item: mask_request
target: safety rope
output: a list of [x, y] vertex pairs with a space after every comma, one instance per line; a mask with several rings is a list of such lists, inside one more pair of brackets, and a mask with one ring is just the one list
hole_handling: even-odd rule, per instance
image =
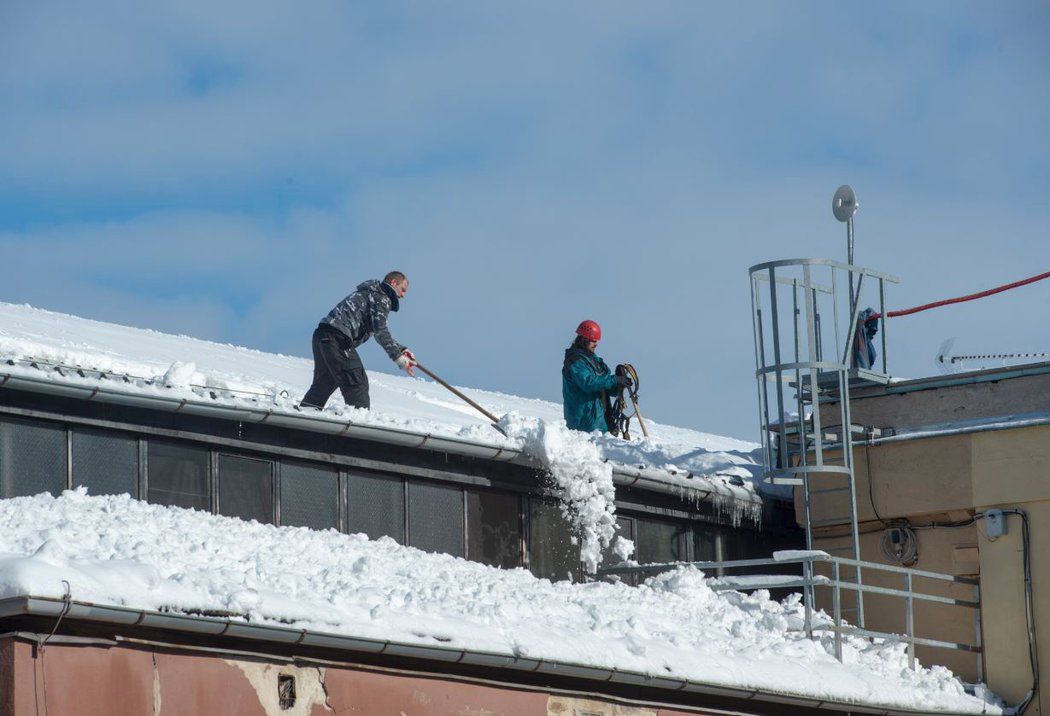
[[614, 390], [611, 413], [607, 420], [612, 435], [621, 437], [625, 440], [630, 440], [630, 420], [637, 416], [637, 410], [628, 413], [626, 408], [629, 404], [637, 406], [639, 381], [637, 372], [631, 364], [621, 364], [616, 366], [615, 373], [618, 377], [625, 375], [630, 379], [630, 386], [622, 386]]
[[[909, 315], [941, 306], [965, 302], [985, 297], [1039, 281], [1050, 277], [1050, 270], [1041, 274], [973, 294], [930, 303], [907, 309], [886, 312], [886, 318], [892, 318]], [[866, 319], [868, 323], [882, 318], [882, 313], [875, 313]]]

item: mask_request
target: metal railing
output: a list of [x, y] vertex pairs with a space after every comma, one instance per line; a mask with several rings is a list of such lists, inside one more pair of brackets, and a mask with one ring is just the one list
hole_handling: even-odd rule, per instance
[[[843, 661], [842, 641], [843, 635], [899, 640], [906, 644], [910, 669], [916, 668], [915, 649], [917, 645], [940, 649], [972, 652], [977, 657], [977, 681], [983, 680], [983, 651], [980, 635], [980, 580], [940, 573], [831, 556], [822, 552], [814, 551], [800, 554], [786, 553], [780, 557], [728, 561], [683, 562], [634, 566], [618, 566], [601, 569], [596, 576], [603, 577], [618, 575], [653, 575], [682, 566], [691, 566], [722, 575], [723, 570], [801, 564], [802, 575], [781, 574], [756, 576], [750, 575], [744, 578], [722, 577], [713, 578], [711, 588], [716, 591], [790, 588], [801, 587], [803, 591], [804, 631], [807, 637], [812, 639], [815, 632], [830, 631], [834, 632], [834, 649], [837, 660]], [[842, 620], [842, 590], [853, 590], [903, 599], [904, 633], [884, 632], [851, 625]], [[975, 612], [973, 643], [962, 643], [917, 636], [915, 628], [915, 604], [919, 601], [971, 609]], [[842, 565], [853, 569], [901, 575], [902, 588], [881, 587], [842, 579], [840, 573]], [[917, 590], [915, 583], [917, 577], [973, 587], [972, 600], [949, 597]], [[818, 586], [831, 589], [831, 623], [815, 623], [815, 590]], [[815, 563], [828, 564], [831, 570], [831, 577], [815, 573]]]
[[[849, 525], [849, 565], [861, 559], [853, 449], [853, 426], [849, 401], [851, 381], [888, 383], [885, 319], [885, 283], [896, 283], [896, 277], [853, 265], [825, 259], [803, 258], [767, 262], [750, 267], [752, 313], [764, 480], [773, 484], [801, 485], [802, 514], [807, 549], [813, 550], [813, 528], [831, 524]], [[871, 365], [854, 364], [854, 353], [866, 279], [877, 284], [879, 325], [882, 330], [882, 375], [873, 371]], [[814, 514], [814, 496], [831, 492], [846, 493], [837, 514]], [[865, 627], [863, 582], [860, 569], [854, 569], [851, 576], [857, 589], [852, 592], [857, 626]], [[813, 478], [833, 485], [830, 489], [813, 490]], [[837, 421], [838, 433], [828, 435]], [[834, 396], [837, 407], [829, 405]], [[839, 319], [844, 312], [846, 324]]]

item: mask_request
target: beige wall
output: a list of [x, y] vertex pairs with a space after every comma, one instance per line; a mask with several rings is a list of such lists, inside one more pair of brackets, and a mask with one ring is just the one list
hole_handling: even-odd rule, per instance
[[[991, 507], [1020, 508], [1028, 513], [1031, 526], [1033, 588], [1042, 683], [1050, 685], [1050, 425], [885, 443], [854, 449], [858, 518], [861, 523], [861, 551], [863, 560], [886, 563], [879, 546], [884, 525], [876, 519], [875, 509], [883, 521], [907, 518], [913, 525], [957, 520]], [[963, 576], [980, 572], [982, 598], [982, 637], [985, 649], [985, 677], [992, 689], [1010, 703], [1019, 702], [1031, 685], [1026, 627], [1020, 517], [1008, 517], [1008, 534], [994, 541], [987, 540], [983, 523], [963, 528], [918, 529], [919, 559], [914, 568]], [[915, 610], [919, 636], [962, 642], [974, 639], [973, 611], [960, 608], [923, 605]], [[868, 595], [865, 606], [868, 628], [899, 633], [903, 628], [903, 600]], [[921, 648], [917, 652], [922, 663], [943, 663], [968, 680], [976, 678], [976, 659], [967, 653]], [[811, 508], [813, 521], [848, 516], [848, 492], [813, 496]], [[842, 557], [848, 541], [841, 526], [814, 530], [814, 547]], [[971, 589], [960, 585], [952, 587], [927, 581], [918, 584], [927, 590], [969, 600]], [[843, 478], [828, 475], [813, 478], [811, 489], [818, 490], [844, 485]], [[865, 582], [888, 586], [900, 586], [900, 577], [869, 575]], [[921, 394], [923, 402], [950, 409], [955, 401], [935, 399], [928, 390]], [[911, 395], [884, 397], [895, 410], [903, 411]], [[863, 408], [853, 407], [857, 423], [872, 424]], [[796, 513], [802, 523], [801, 489], [796, 490]], [[820, 594], [821, 606], [830, 609], [829, 594]], [[1038, 697], [1027, 713], [1041, 714]]]
[[[917, 636], [961, 643], [975, 643], [977, 624], [976, 609], [916, 601], [914, 611]], [[918, 569], [951, 573], [953, 548], [958, 544], [976, 544], [975, 529], [927, 531], [920, 536], [922, 547], [919, 562], [913, 566]], [[905, 601], [898, 597], [869, 594], [864, 599], [866, 628], [889, 633], [902, 633], [905, 629]], [[915, 655], [923, 665], [944, 664], [963, 679], [973, 682], [977, 675], [977, 659], [974, 653], [917, 646]], [[936, 580], [916, 579], [913, 586], [917, 591], [971, 601], [974, 596], [973, 586], [951, 584]], [[890, 564], [882, 555], [879, 544], [882, 530], [861, 535], [862, 560]], [[904, 589], [903, 576], [887, 572], [865, 571], [863, 575], [864, 584], [895, 589]], [[823, 550], [849, 544], [848, 537], [823, 537], [815, 540], [814, 548]], [[830, 614], [832, 602], [831, 590], [818, 590], [818, 604]], [[844, 607], [855, 608], [855, 596], [844, 593], [842, 599]], [[844, 613], [843, 618], [852, 623], [857, 623], [853, 613]], [[852, 573], [843, 570], [843, 579], [852, 579]], [[829, 574], [826, 568], [818, 571]]]
[[[851, 415], [853, 422], [869, 426], [903, 429], [922, 427], [931, 425], [983, 419], [1006, 415], [1038, 412], [1050, 409], [1050, 373], [1040, 374], [901, 393], [886, 393], [880, 386], [851, 391]], [[894, 390], [906, 386], [946, 380], [940, 377], [894, 384]], [[838, 404], [831, 404], [829, 409], [838, 411]], [[996, 371], [980, 371], [974, 374], [991, 373]]]
[[[975, 434], [973, 441], [973, 479], [976, 509], [1019, 507], [1027, 512], [1030, 524], [1032, 583], [1039, 649], [1040, 681], [1044, 689], [1050, 684], [1050, 425], [990, 433]], [[1024, 612], [1022, 524], [1018, 516], [1007, 517], [1007, 534], [994, 541], [987, 540], [983, 529], [979, 530], [988, 680], [1003, 697], [1013, 701], [1023, 697], [1031, 683]], [[1038, 713], [1042, 705], [1050, 706], [1045, 695], [1029, 713]]]

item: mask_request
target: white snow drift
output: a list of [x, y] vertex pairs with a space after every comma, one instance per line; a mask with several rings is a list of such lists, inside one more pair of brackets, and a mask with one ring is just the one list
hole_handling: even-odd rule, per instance
[[523, 569], [500, 570], [446, 555], [427, 554], [385, 538], [370, 542], [365, 536], [264, 525], [195, 511], [147, 504], [125, 496], [89, 497], [82, 491], [69, 491], [57, 499], [46, 494], [0, 501], [0, 598], [22, 595], [63, 597], [68, 582], [72, 599], [154, 610], [235, 612], [252, 621], [401, 642], [500, 653], [687, 679], [708, 684], [920, 710], [977, 713], [1001, 713], [999, 704], [966, 694], [960, 681], [942, 666], [909, 671], [903, 645], [848, 638], [844, 665], [831, 656], [829, 642], [807, 640], [800, 631], [802, 616], [797, 599], [776, 604], [764, 593], [712, 592], [700, 571], [688, 567], [657, 577], [638, 588], [606, 583], [574, 584], [537, 579]]

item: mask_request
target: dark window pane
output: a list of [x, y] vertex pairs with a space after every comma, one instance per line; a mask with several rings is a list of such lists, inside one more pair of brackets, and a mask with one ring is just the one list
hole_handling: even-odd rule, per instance
[[303, 464], [281, 461], [281, 488], [280, 503], [281, 525], [302, 526], [321, 530], [331, 528], [338, 529], [338, 474], [335, 470]]
[[693, 543], [694, 555], [693, 557], [695, 561], [717, 561], [718, 552], [717, 547], [718, 532], [715, 528], [697, 525], [693, 526]]
[[137, 498], [139, 469], [138, 440], [122, 434], [85, 430], [78, 428], [72, 432], [72, 483], [74, 487], [83, 486], [93, 495], [127, 494]]
[[724, 544], [725, 560], [732, 560], [745, 559], [770, 556], [760, 548], [758, 536], [753, 530], [738, 528], [736, 529], [729, 529], [724, 532]]
[[400, 543], [404, 544], [404, 487], [402, 479], [388, 477], [363, 475], [351, 473], [348, 476], [348, 512], [347, 516], [349, 533], [363, 533], [373, 540], [388, 535]]
[[265, 523], [272, 523], [274, 513], [273, 490], [273, 465], [272, 461], [249, 458], [235, 455], [220, 454], [218, 458], [218, 513], [225, 515]]
[[522, 537], [520, 509], [520, 499], [517, 495], [493, 492], [468, 492], [467, 498], [468, 512], [468, 559], [494, 566], [509, 568], [520, 566]]
[[0, 423], [0, 496], [5, 498], [38, 494], [45, 491], [58, 496], [66, 487], [66, 431], [63, 426], [50, 423], [9, 418], [5, 418]]
[[409, 544], [425, 551], [451, 554], [455, 556], [464, 556], [464, 540], [463, 489], [428, 483], [409, 482]]
[[149, 441], [147, 457], [148, 502], [210, 511], [209, 451], [205, 448], [169, 443]]
[[[633, 518], [617, 515], [617, 522], [620, 529], [616, 532], [616, 536], [633, 541], [635, 538], [635, 522]], [[619, 564], [624, 561], [621, 557], [615, 553], [614, 548], [616, 541], [615, 536], [609, 546], [603, 549], [601, 567], [608, 567]], [[634, 554], [629, 559], [635, 559]]]
[[672, 523], [639, 518], [636, 521], [636, 560], [642, 564], [673, 562], [684, 558], [682, 547], [682, 537], [687, 530], [687, 526], [680, 526]]
[[538, 577], [559, 580], [578, 578], [580, 566], [580, 546], [571, 542], [571, 526], [562, 515], [558, 505], [531, 498], [530, 503], [530, 527], [529, 550], [531, 571]]

